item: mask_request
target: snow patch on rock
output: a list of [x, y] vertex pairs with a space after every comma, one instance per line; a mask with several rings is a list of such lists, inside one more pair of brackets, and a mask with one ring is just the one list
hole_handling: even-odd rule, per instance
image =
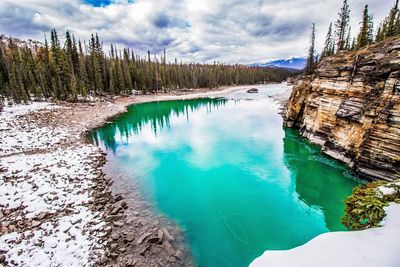
[[393, 188], [385, 186], [379, 186], [378, 189], [383, 195], [392, 195], [396, 193], [396, 190]]

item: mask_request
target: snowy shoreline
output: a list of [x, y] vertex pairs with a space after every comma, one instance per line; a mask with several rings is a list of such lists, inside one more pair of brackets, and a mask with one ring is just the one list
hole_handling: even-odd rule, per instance
[[182, 240], [173, 235], [179, 235], [172, 226], [164, 224], [152, 216], [148, 210], [137, 212], [135, 204], [137, 197], [127, 203], [122, 195], [113, 193], [112, 184], [122, 177], [107, 177], [102, 168], [106, 161], [104, 152], [97, 146], [88, 143], [84, 135], [92, 129], [100, 126], [113, 117], [125, 111], [128, 105], [145, 102], [219, 96], [236, 90], [249, 88], [255, 86], [224, 87], [219, 90], [189, 90], [175, 95], [167, 94], [142, 95], [130, 97], [119, 97], [112, 99], [101, 99], [88, 103], [60, 103], [56, 104], [35, 102], [29, 105], [17, 105], [4, 108], [0, 115], [0, 265], [31, 266], [84, 266], [113, 264], [117, 263], [126, 266], [164, 266], [169, 263], [178, 266], [187, 266], [190, 258], [181, 246]]

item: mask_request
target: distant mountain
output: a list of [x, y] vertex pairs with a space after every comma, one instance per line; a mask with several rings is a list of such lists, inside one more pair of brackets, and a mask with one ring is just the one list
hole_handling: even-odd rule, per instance
[[30, 39], [26, 40], [21, 40], [17, 38], [11, 37], [7, 37], [6, 35], [2, 34], [0, 34], [0, 45], [3, 45], [8, 46], [8, 45], [10, 42], [11, 39], [13, 43], [19, 47], [22, 47], [27, 46], [32, 49], [35, 48], [42, 46], [44, 45], [41, 42]]
[[254, 63], [249, 65], [254, 66], [270, 67], [271, 66], [284, 68], [295, 69], [299, 70], [304, 69], [304, 68], [306, 64], [306, 59], [304, 58], [292, 58], [290, 59], [284, 59], [278, 60], [268, 61], [264, 63], [260, 62], [261, 63]]

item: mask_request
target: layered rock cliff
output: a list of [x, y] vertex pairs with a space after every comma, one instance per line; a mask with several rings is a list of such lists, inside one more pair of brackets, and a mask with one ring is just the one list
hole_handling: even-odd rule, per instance
[[399, 177], [400, 167], [400, 38], [393, 38], [381, 43], [370, 46], [356, 52], [344, 52], [324, 59], [319, 65], [314, 76], [305, 77], [295, 85], [288, 103], [285, 119], [285, 124], [289, 127], [298, 127], [302, 135], [308, 138], [313, 142], [321, 145], [323, 152], [346, 163], [362, 177], [369, 179], [375, 179], [392, 180]]

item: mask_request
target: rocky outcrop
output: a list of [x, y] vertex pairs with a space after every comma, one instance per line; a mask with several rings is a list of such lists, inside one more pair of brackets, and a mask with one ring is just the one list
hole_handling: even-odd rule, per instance
[[369, 179], [375, 179], [392, 180], [399, 177], [400, 165], [400, 38], [393, 38], [386, 41], [355, 52], [346, 52], [324, 59], [319, 65], [315, 75], [301, 79], [295, 85], [288, 103], [285, 119], [286, 126], [299, 128], [302, 135], [322, 146], [322, 151], [329, 155], [346, 163], [362, 177]]

